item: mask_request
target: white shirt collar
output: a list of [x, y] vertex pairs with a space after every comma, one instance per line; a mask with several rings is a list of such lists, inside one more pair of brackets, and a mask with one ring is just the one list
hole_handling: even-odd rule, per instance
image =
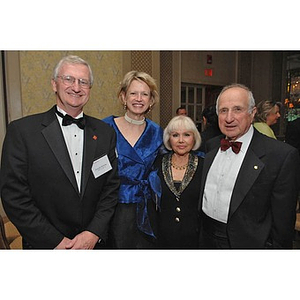
[[253, 126], [252, 124], [249, 128], [249, 130], [242, 136], [235, 141], [243, 142], [242, 143], [241, 151], [244, 153], [246, 152], [252, 139], [254, 131]]
[[[63, 114], [64, 115], [68, 114], [67, 113], [57, 105], [57, 110]], [[82, 112], [76, 117], [74, 118], [77, 119], [81, 117], [83, 117], [83, 112]]]

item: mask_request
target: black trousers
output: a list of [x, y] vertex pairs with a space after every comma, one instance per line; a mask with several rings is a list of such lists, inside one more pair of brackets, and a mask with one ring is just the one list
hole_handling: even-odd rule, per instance
[[119, 203], [116, 208], [116, 210], [112, 221], [111, 226], [108, 237], [107, 248], [118, 249], [152, 249], [156, 247], [156, 242], [154, 238], [145, 234], [138, 229], [137, 224], [137, 204], [133, 203], [127, 204]]
[[227, 234], [227, 224], [223, 223], [211, 218], [203, 213], [203, 224], [200, 237], [200, 248], [205, 249], [231, 249]]

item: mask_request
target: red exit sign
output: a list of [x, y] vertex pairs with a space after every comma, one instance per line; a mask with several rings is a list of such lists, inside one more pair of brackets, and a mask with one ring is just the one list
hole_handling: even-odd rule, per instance
[[205, 69], [205, 76], [212, 77], [213, 75], [213, 70], [211, 69]]

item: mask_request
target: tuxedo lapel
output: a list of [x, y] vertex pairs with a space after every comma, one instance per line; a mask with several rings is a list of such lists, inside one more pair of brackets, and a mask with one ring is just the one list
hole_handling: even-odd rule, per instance
[[53, 152], [58, 161], [75, 190], [79, 193], [77, 184], [72, 165], [67, 148], [60, 126], [55, 116], [54, 110], [52, 109], [47, 113], [43, 123], [45, 127], [42, 132], [49, 146]]
[[257, 178], [261, 172], [264, 167], [264, 163], [260, 159], [264, 154], [263, 142], [260, 140], [258, 135], [254, 132], [253, 139], [249, 146], [237, 178], [233, 192], [231, 200], [228, 219], [232, 216], [242, 202], [245, 198], [247, 194], [254, 184]]
[[93, 162], [95, 158], [95, 153], [97, 145], [97, 139], [100, 138], [96, 136], [93, 128], [89, 126], [89, 125], [88, 121], [87, 124], [85, 128], [84, 147], [83, 156], [83, 161], [81, 187], [81, 195], [83, 195], [89, 178]]
[[[254, 130], [253, 138], [250, 144], [246, 154], [237, 178], [231, 199], [228, 219], [232, 216], [242, 202], [249, 191], [255, 182], [260, 173], [264, 167], [264, 163], [260, 159], [265, 153], [263, 141], [260, 139], [260, 135]], [[205, 184], [207, 177], [208, 172], [219, 149], [218, 144], [218, 139], [214, 139], [213, 150], [209, 151], [206, 155], [204, 161], [203, 172], [201, 186], [201, 194], [199, 204], [199, 209], [203, 208], [202, 207], [202, 200]]]

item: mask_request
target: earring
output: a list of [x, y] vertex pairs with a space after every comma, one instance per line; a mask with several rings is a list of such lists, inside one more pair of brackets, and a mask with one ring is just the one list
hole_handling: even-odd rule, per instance
[[126, 101], [123, 106], [123, 108], [126, 112], [127, 109], [127, 106]]

